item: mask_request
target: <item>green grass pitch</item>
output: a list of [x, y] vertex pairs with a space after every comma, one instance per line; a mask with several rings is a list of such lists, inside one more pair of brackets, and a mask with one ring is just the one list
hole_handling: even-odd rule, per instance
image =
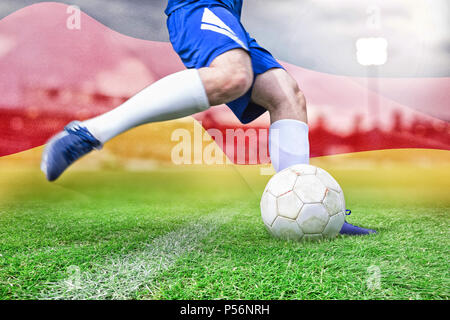
[[327, 169], [339, 180], [346, 194], [347, 205], [353, 212], [348, 222], [377, 229], [380, 234], [366, 237], [340, 237], [331, 241], [299, 243], [276, 240], [267, 233], [260, 218], [259, 199], [268, 177], [258, 175], [257, 168], [248, 168], [244, 176], [231, 166], [222, 169], [168, 169], [151, 172], [101, 171], [70, 171], [56, 184], [47, 183], [36, 171], [0, 172], [0, 299], [281, 299], [449, 299], [449, 225], [450, 219], [449, 170], [400, 167], [374, 170]]

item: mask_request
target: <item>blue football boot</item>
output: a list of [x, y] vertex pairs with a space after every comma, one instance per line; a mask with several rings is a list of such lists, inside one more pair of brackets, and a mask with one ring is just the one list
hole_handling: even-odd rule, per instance
[[94, 149], [101, 149], [102, 145], [85, 127], [83, 127], [79, 121], [73, 121], [66, 126], [64, 130], [49, 140], [43, 152], [41, 164], [41, 170], [45, 173], [46, 177], [49, 181], [54, 181], [74, 162], [78, 159]]
[[[378, 233], [375, 230], [363, 228], [361, 227], [355, 226], [345, 221], [340, 231], [340, 234], [347, 235], [363, 235], [374, 234]], [[352, 211], [347, 209], [346, 211], [346, 215], [350, 215]]]

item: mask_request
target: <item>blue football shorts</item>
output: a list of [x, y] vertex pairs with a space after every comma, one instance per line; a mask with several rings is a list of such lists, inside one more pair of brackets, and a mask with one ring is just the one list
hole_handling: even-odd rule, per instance
[[[187, 68], [197, 68], [208, 67], [216, 57], [230, 50], [240, 48], [246, 50], [251, 58], [254, 77], [273, 68], [283, 68], [266, 49], [262, 48], [246, 31], [240, 21], [240, 17], [228, 8], [219, 4], [205, 4], [195, 2], [184, 6], [172, 12], [167, 19], [167, 25], [172, 45]], [[253, 86], [244, 96], [226, 104], [243, 124], [251, 122], [264, 113], [266, 109], [250, 101]]]

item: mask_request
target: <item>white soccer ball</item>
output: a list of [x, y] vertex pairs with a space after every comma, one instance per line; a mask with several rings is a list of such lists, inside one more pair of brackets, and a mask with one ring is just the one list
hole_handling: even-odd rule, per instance
[[333, 238], [337, 236], [345, 220], [345, 201], [342, 189], [333, 177], [323, 169], [310, 165], [301, 164], [284, 169], [273, 176], [269, 181], [265, 189], [260, 203], [262, 218], [267, 228], [271, 234], [278, 238], [290, 240], [319, 240], [325, 238]]

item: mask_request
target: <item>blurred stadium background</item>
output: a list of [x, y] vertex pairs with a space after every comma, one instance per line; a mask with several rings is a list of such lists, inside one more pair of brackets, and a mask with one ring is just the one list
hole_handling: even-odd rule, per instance
[[[372, 150], [405, 148], [450, 149], [449, 103], [450, 39], [448, 32], [448, 2], [412, 0], [407, 5], [401, 1], [342, 1], [338, 4], [330, 0], [314, 1], [267, 1], [247, 0], [244, 5], [243, 21], [249, 32], [280, 59], [299, 82], [308, 99], [311, 134], [312, 157]], [[147, 85], [183, 67], [167, 41], [164, 10], [167, 1], [107, 1], [103, 0], [57, 3], [4, 0], [0, 5], [0, 107], [0, 157], [39, 146], [71, 120], [88, 118], [112, 109]], [[170, 164], [170, 151], [176, 143], [170, 140], [174, 129], [184, 128], [192, 132], [195, 124], [191, 117], [182, 120], [145, 126], [107, 145], [105, 154], [96, 158], [124, 161]], [[227, 129], [268, 129], [268, 114], [244, 127], [224, 105], [194, 116], [207, 129], [215, 128], [225, 133]], [[389, 60], [382, 66], [364, 67], [356, 61], [355, 42], [359, 37], [384, 37], [388, 42]], [[69, 4], [81, 7], [80, 29], [71, 30], [66, 27]], [[267, 147], [267, 135], [261, 135], [259, 143], [246, 144], [247, 163], [249, 153], [256, 152], [263, 154], [267, 150], [251, 150]], [[221, 145], [227, 155], [233, 149]], [[267, 157], [260, 157], [259, 162], [267, 162]]]

